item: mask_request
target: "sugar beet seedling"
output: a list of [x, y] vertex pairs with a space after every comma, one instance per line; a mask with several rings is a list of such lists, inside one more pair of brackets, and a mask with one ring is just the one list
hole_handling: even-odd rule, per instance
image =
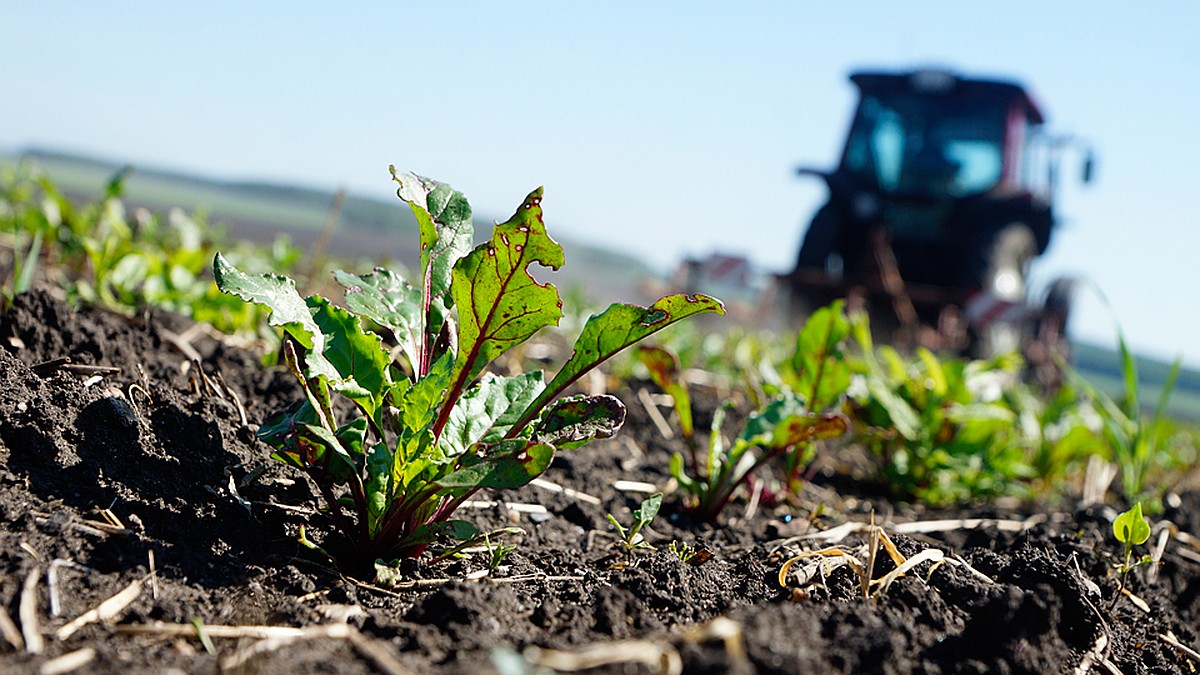
[[777, 396], [750, 415], [737, 438], [727, 445], [721, 434], [727, 407], [719, 408], [715, 411], [710, 428], [707, 446], [701, 454], [693, 435], [690, 399], [679, 375], [679, 364], [676, 356], [663, 347], [641, 346], [637, 355], [647, 367], [655, 383], [672, 397], [689, 453], [687, 460], [679, 452], [672, 456], [669, 468], [685, 496], [685, 507], [707, 522], [714, 524], [741, 486], [749, 481], [758, 468], [778, 457], [794, 454], [805, 459], [788, 460], [791, 467], [807, 460], [813, 444], [818, 441], [841, 437], [848, 431], [848, 420], [838, 412], [813, 413], [801, 398], [788, 394]]
[[[472, 248], [471, 210], [464, 196], [441, 182], [392, 171], [399, 197], [409, 205], [420, 226], [420, 282], [414, 285], [385, 268], [360, 276], [338, 271], [334, 278], [345, 288], [346, 310], [317, 295], [302, 299], [290, 278], [274, 274], [246, 275], [217, 254], [213, 267], [218, 288], [271, 309], [270, 323], [285, 331], [284, 359], [305, 392], [305, 399], [267, 420], [258, 435], [276, 449], [272, 456], [312, 475], [340, 528], [368, 559], [389, 561], [418, 556], [441, 534], [467, 541], [482, 537], [469, 522], [451, 519], [457, 508], [481, 488], [517, 488], [546, 471], [556, 452], [615, 434], [624, 420], [624, 405], [609, 395], [561, 397], [572, 383], [617, 352], [687, 317], [704, 312], [725, 313], [719, 300], [703, 295], [669, 295], [646, 307], [617, 303], [587, 320], [566, 363], [548, 383], [539, 371], [500, 377], [484, 370], [495, 358], [562, 318], [561, 300], [554, 285], [536, 281], [528, 272], [534, 264], [557, 270], [563, 263], [563, 249], [547, 234], [542, 215], [542, 188], [532, 191], [509, 221], [495, 225], [491, 240]], [[392, 334], [407, 367], [396, 366], [378, 336], [363, 329], [364, 320]], [[333, 393], [353, 401], [357, 414], [339, 421]]]

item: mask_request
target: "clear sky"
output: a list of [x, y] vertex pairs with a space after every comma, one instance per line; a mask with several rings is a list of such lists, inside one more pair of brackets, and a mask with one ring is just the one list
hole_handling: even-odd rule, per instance
[[[940, 65], [971, 74], [1004, 76], [1027, 82], [1044, 106], [1053, 129], [1089, 138], [1099, 155], [1097, 180], [1089, 187], [1065, 179], [1058, 206], [1063, 221], [1051, 251], [1035, 267], [1037, 280], [1070, 274], [1089, 279], [1109, 298], [1111, 313], [1090, 290], [1080, 298], [1072, 332], [1093, 342], [1112, 344], [1116, 318], [1137, 350], [1200, 365], [1200, 258], [1200, 171], [1200, 2], [1017, 2], [406, 2], [0, 3], [1, 84], [0, 150], [38, 145], [227, 179], [261, 179], [391, 196], [388, 163], [451, 183], [469, 196], [477, 213], [503, 218], [538, 184], [546, 187], [544, 206], [552, 235], [631, 251], [664, 271], [686, 256], [721, 251], [746, 254], [764, 270], [785, 272], [794, 259], [804, 224], [825, 196], [819, 182], [794, 176], [796, 165], [833, 166], [855, 97], [846, 76], [853, 68]], [[1078, 163], [1067, 162], [1063, 177], [1075, 178]]]

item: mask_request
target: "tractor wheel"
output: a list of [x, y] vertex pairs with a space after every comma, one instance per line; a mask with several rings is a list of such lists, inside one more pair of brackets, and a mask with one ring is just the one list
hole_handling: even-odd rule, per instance
[[839, 218], [832, 204], [825, 204], [818, 211], [812, 219], [806, 231], [799, 250], [795, 269], [808, 269], [825, 270], [829, 256], [836, 252], [839, 233]]
[[1026, 345], [1025, 354], [1032, 378], [1048, 391], [1057, 391], [1065, 379], [1062, 367], [1071, 361], [1071, 347], [1066, 332], [1078, 281], [1071, 278], [1060, 278], [1053, 281], [1048, 289], [1031, 338]]
[[[1037, 243], [1032, 229], [1022, 223], [1011, 223], [999, 229], [984, 252], [985, 271], [981, 279], [983, 287], [981, 293], [985, 294], [994, 302], [1010, 304], [1014, 307], [1020, 307], [1026, 300], [1026, 284], [1030, 263], [1037, 254]], [[986, 320], [975, 328], [975, 340], [971, 352], [980, 359], [1020, 349], [1026, 321], [1010, 320]]]

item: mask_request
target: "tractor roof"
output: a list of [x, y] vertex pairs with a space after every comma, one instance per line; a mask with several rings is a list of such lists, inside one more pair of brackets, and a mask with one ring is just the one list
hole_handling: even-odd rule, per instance
[[914, 70], [901, 72], [862, 71], [851, 74], [850, 79], [862, 92], [882, 94], [906, 91], [948, 95], [990, 103], [995, 102], [1007, 103], [1015, 100], [1026, 109], [1030, 121], [1035, 124], [1043, 124], [1044, 118], [1039, 107], [1025, 88], [1015, 82], [999, 80], [967, 79], [945, 70]]

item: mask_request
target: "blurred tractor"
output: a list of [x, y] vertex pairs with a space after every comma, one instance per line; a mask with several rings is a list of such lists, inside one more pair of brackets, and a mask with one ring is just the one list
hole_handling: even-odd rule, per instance
[[[1030, 262], [1047, 250], [1055, 225], [1052, 203], [1060, 155], [1075, 139], [1047, 134], [1041, 110], [1023, 87], [1011, 82], [962, 78], [940, 69], [899, 73], [859, 72], [850, 76], [861, 95], [838, 168], [830, 172], [801, 168], [799, 174], [822, 177], [829, 189], [829, 201], [816, 212], [803, 240], [794, 270], [780, 279], [790, 291], [791, 311], [802, 313], [841, 297], [869, 309], [874, 326], [894, 331], [884, 339], [985, 356], [1022, 347], [1034, 363], [1065, 347], [1064, 331], [1070, 305], [1071, 281], [1052, 282], [1040, 304], [1028, 304], [1026, 281]], [[1091, 181], [1092, 159], [1089, 150], [1083, 163], [1083, 182]]]

